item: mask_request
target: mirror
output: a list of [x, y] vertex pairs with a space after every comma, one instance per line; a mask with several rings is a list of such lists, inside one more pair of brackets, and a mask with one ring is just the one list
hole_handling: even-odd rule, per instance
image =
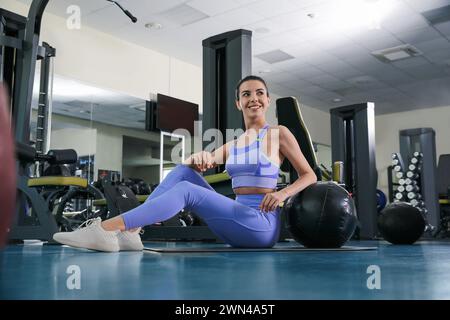
[[332, 165], [332, 163], [331, 146], [325, 144], [313, 142], [315, 148], [317, 160], [320, 167], [321, 163], [323, 165], [329, 170], [331, 171]]
[[[52, 111], [50, 115], [51, 131], [47, 151], [51, 149], [74, 149], [78, 155], [78, 163], [72, 167], [72, 174], [85, 178], [91, 183], [103, 177], [119, 179], [140, 178], [151, 184], [159, 184], [160, 156], [160, 133], [145, 131], [146, 100], [107, 90], [60, 76], [55, 75], [53, 82], [53, 99], [51, 103]], [[36, 71], [31, 119], [31, 141], [36, 141], [38, 97], [39, 85], [39, 75]], [[164, 166], [175, 166], [170, 160], [171, 150], [179, 141], [172, 141], [166, 138], [164, 142]]]

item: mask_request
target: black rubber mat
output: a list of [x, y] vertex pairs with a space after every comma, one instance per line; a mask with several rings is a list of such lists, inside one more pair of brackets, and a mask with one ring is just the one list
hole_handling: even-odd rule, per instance
[[179, 247], [163, 248], [145, 247], [144, 250], [155, 252], [164, 253], [199, 253], [222, 252], [282, 252], [305, 251], [309, 252], [326, 251], [360, 251], [377, 250], [377, 247], [365, 247], [349, 246], [345, 246], [338, 248], [307, 248], [300, 246], [284, 246], [269, 248], [235, 248], [228, 246], [222, 247]]

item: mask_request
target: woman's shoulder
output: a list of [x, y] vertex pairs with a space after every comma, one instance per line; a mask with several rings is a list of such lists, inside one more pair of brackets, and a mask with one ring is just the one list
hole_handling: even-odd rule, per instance
[[269, 128], [269, 130], [273, 131], [274, 130], [278, 131], [279, 135], [285, 135], [290, 132], [289, 128], [283, 125], [270, 125]]

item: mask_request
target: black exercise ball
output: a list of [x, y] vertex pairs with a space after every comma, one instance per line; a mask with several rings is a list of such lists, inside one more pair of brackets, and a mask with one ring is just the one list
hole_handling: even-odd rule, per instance
[[408, 203], [402, 202], [395, 202], [390, 204], [383, 209], [378, 219], [378, 229], [385, 240], [393, 244], [412, 244], [420, 238], [424, 232], [426, 224], [425, 220], [419, 208], [414, 207]]
[[345, 244], [354, 232], [357, 225], [357, 220], [356, 211], [353, 199], [345, 189], [333, 182], [318, 182], [309, 186], [299, 193], [289, 198], [283, 209], [286, 215], [288, 228], [293, 238], [298, 242], [306, 247], [323, 248], [338, 248]]

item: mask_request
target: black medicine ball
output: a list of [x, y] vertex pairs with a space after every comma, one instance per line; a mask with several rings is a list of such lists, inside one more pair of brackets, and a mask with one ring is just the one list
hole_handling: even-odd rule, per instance
[[333, 182], [318, 182], [309, 186], [301, 192], [291, 197], [285, 205], [283, 211], [285, 212], [289, 231], [296, 241], [307, 247], [324, 248], [338, 248], [345, 244], [355, 231], [357, 223], [356, 209], [353, 200], [347, 191]]
[[385, 240], [393, 244], [412, 244], [420, 238], [424, 232], [426, 224], [420, 209], [414, 207], [408, 203], [402, 202], [395, 202], [390, 204], [383, 209], [378, 219], [378, 229]]

